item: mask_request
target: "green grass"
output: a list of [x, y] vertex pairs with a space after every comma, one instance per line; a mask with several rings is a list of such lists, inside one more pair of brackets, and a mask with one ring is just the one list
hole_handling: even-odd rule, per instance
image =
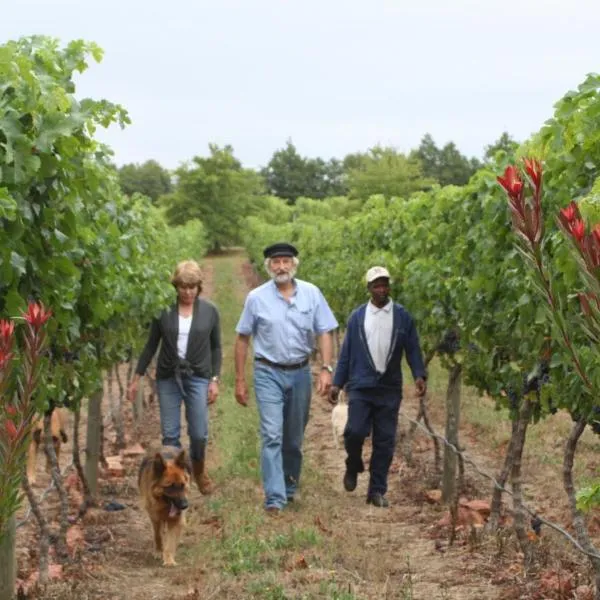
[[319, 593], [322, 594], [320, 597], [332, 600], [357, 600], [357, 596], [352, 592], [347, 590], [348, 586], [347, 584], [339, 584], [336, 582], [322, 582], [320, 585]]
[[290, 528], [289, 532], [284, 534], [280, 533], [265, 536], [260, 526], [255, 522], [246, 523], [238, 528], [222, 541], [218, 549], [225, 563], [224, 570], [234, 575], [239, 575], [243, 573], [259, 573], [274, 569], [278, 570], [287, 557], [286, 552], [298, 552], [319, 544], [321, 540], [314, 530], [294, 529]]
[[[213, 259], [214, 269], [214, 286], [213, 301], [217, 304], [221, 317], [223, 360], [221, 394], [213, 420], [212, 427], [220, 464], [219, 468], [215, 475], [218, 484], [222, 484], [233, 478], [240, 478], [258, 482], [260, 477], [259, 460], [258, 415], [253, 402], [246, 408], [239, 406], [234, 398], [235, 382], [233, 352], [235, 336], [235, 327], [243, 306], [246, 291], [241, 280], [239, 255], [227, 255]], [[252, 374], [248, 372], [249, 382]]]
[[250, 598], [258, 600], [289, 600], [290, 596], [286, 595], [285, 591], [282, 585], [277, 583], [270, 578], [266, 578], [258, 581], [253, 581], [248, 584], [245, 591], [248, 593]]

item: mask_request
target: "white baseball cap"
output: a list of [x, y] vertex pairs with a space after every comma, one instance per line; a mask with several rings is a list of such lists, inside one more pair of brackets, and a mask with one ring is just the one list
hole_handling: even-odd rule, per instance
[[366, 274], [366, 282], [369, 283], [379, 278], [386, 278], [390, 279], [389, 271], [385, 268], [380, 266], [374, 266], [369, 269]]

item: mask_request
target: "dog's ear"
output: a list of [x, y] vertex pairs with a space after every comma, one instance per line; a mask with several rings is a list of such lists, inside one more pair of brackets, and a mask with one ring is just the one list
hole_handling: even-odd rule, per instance
[[157, 479], [161, 477], [166, 469], [166, 464], [163, 457], [159, 451], [155, 455], [153, 462], [153, 468], [154, 474]]
[[178, 454], [175, 459], [175, 465], [191, 473], [191, 470], [185, 449], [182, 449]]
[[60, 435], [62, 442], [66, 444], [68, 441], [68, 437], [65, 431], [61, 429], [60, 431]]

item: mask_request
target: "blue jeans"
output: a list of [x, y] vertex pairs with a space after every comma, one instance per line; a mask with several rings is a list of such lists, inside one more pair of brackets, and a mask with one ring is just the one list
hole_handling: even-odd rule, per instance
[[293, 497], [299, 481], [302, 463], [302, 446], [305, 428], [308, 422], [312, 387], [312, 380], [310, 366], [288, 371], [255, 362], [254, 375], [254, 386], [260, 418], [261, 453], [261, 466], [263, 486], [265, 495], [265, 506], [281, 508], [287, 503], [287, 499]]
[[180, 440], [181, 430], [181, 405], [184, 401], [190, 441], [190, 453], [191, 459], [196, 461], [204, 459], [205, 449], [208, 437], [208, 379], [192, 376], [183, 376], [182, 381], [184, 396], [175, 378], [157, 379], [157, 387], [159, 400], [162, 440], [163, 446], [182, 447]]

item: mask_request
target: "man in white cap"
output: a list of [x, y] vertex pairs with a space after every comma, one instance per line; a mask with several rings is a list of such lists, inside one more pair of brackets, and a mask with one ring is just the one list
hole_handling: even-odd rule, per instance
[[380, 508], [389, 506], [386, 497], [388, 472], [394, 453], [398, 414], [402, 397], [402, 376], [401, 361], [404, 353], [411, 369], [418, 396], [426, 393], [426, 373], [414, 320], [404, 307], [390, 299], [390, 275], [386, 267], [374, 266], [367, 271], [366, 277], [367, 287], [371, 297], [370, 301], [354, 310], [349, 319], [330, 394], [331, 403], [336, 403], [340, 389], [345, 387], [348, 395], [348, 419], [344, 434], [345, 449], [347, 453], [345, 473], [343, 483], [347, 492], [356, 489], [358, 474], [364, 471], [362, 452], [364, 440], [372, 430], [372, 454], [370, 464], [370, 476], [366, 502]]

